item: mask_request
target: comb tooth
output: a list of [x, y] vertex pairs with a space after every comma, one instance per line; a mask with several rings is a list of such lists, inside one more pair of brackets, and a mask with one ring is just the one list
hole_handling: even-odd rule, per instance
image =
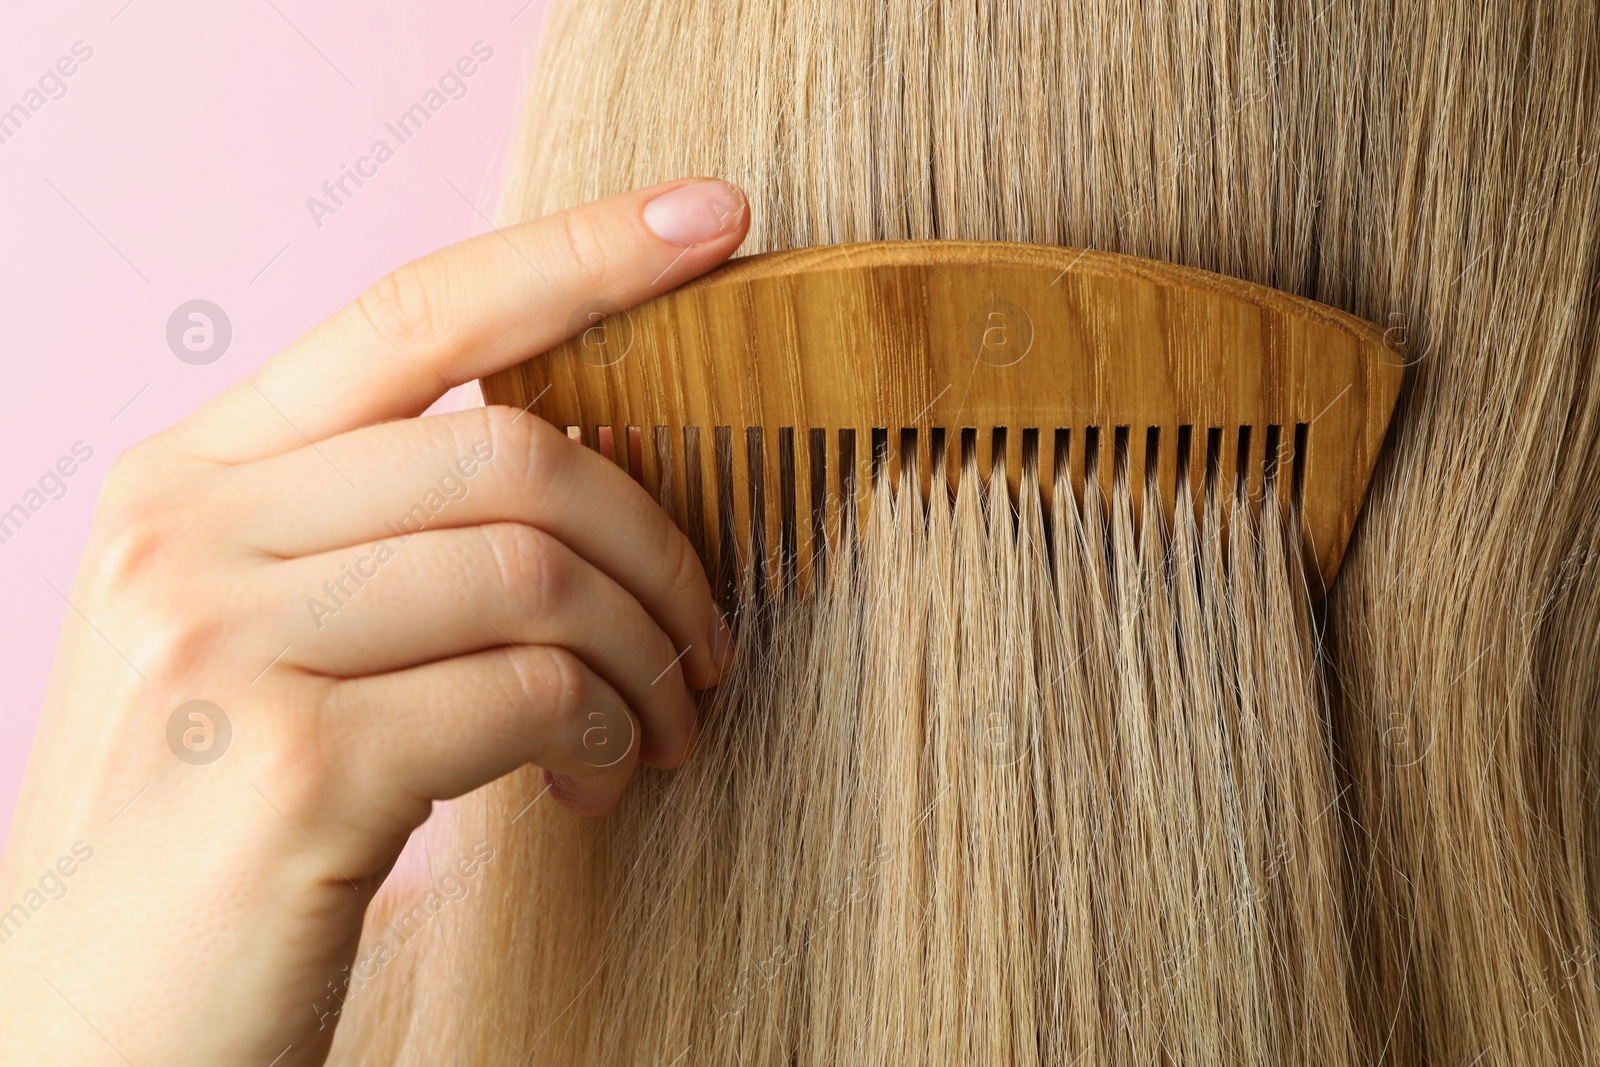
[[1295, 424], [1294, 433], [1292, 477], [1290, 481], [1290, 508], [1297, 513], [1303, 506], [1305, 498], [1305, 484], [1309, 442], [1309, 424], [1301, 422]]
[[740, 549], [750, 561], [748, 567], [754, 598], [759, 604], [768, 598], [772, 573], [768, 565], [775, 560], [775, 554], [769, 552], [768, 541], [775, 524], [768, 521], [767, 507], [768, 483], [765, 472], [765, 443], [762, 426], [745, 427], [744, 455], [747, 491], [748, 521], [737, 528], [749, 531]]
[[1079, 487], [1080, 507], [1086, 518], [1092, 505], [1099, 514], [1104, 515], [1109, 499], [1111, 461], [1109, 441], [1103, 441], [1100, 429], [1097, 425], [1085, 425], [1083, 429], [1083, 446], [1073, 461], [1074, 484]]
[[1040, 432], [1038, 428], [1024, 428], [1021, 433], [1018, 450], [1020, 466], [1023, 473], [1018, 490], [1017, 505], [1020, 511], [1023, 503], [1023, 494], [1036, 495], [1043, 499], [1042, 486], [1045, 466], [1040, 451]]
[[1204, 472], [1200, 481], [1201, 493], [1202, 525], [1203, 530], [1213, 523], [1225, 530], [1226, 505], [1230, 484], [1224, 473], [1224, 465], [1226, 448], [1224, 431], [1219, 427], [1207, 427], [1203, 463]]
[[1224, 528], [1237, 488], [1237, 477], [1239, 466], [1239, 453], [1240, 427], [1223, 426], [1218, 428], [1220, 435], [1216, 489], [1221, 510]]
[[1098, 473], [1097, 484], [1103, 494], [1094, 504], [1099, 510], [1101, 527], [1107, 540], [1117, 534], [1117, 498], [1115, 490], [1116, 479], [1122, 474], [1126, 460], [1125, 448], [1119, 447], [1125, 443], [1125, 436], [1117, 426], [1096, 427], [1095, 450], [1092, 457], [1086, 457], [1086, 466], [1092, 466]]
[[1128, 489], [1132, 515], [1136, 534], [1144, 517], [1144, 503], [1147, 465], [1147, 450], [1150, 443], [1149, 426], [1118, 427], [1126, 453]]
[[654, 431], [654, 446], [651, 452], [655, 464], [652, 473], [655, 480], [655, 496], [658, 503], [675, 523], [685, 513], [679, 502], [681, 492], [672, 450], [672, 433], [668, 426], [655, 426]]
[[707, 464], [703, 455], [700, 427], [686, 425], [683, 429], [684, 452], [683, 473], [685, 487], [684, 496], [684, 527], [695, 550], [709, 571], [715, 562], [708, 551], [712, 542], [708, 539], [707, 520], [705, 505]]
[[1223, 428], [1221, 462], [1219, 471], [1220, 519], [1224, 547], [1230, 543], [1233, 508], [1242, 501], [1248, 503], [1250, 455], [1253, 443], [1251, 426], [1243, 426]]
[[1277, 505], [1287, 524], [1292, 524], [1297, 517], [1292, 515], [1292, 499], [1295, 476], [1296, 427], [1290, 426], [1286, 431], [1282, 425], [1272, 424], [1268, 429], [1270, 463], [1265, 474], [1264, 492], [1275, 494]]
[[1144, 461], [1140, 476], [1144, 486], [1142, 498], [1143, 506], [1141, 521], [1155, 521], [1162, 532], [1170, 529], [1171, 502], [1168, 494], [1173, 483], [1169, 473], [1175, 468], [1172, 455], [1175, 445], [1157, 424], [1145, 428]]
[[[991, 443], [990, 461], [992, 465], [986, 473], [985, 500], [989, 500], [996, 489], [1004, 489], [1004, 498], [1008, 504], [1014, 499], [1010, 477], [1013, 465], [1019, 466], [1020, 442], [1017, 435], [1010, 434], [1007, 427], [997, 426], [991, 428], [989, 435]], [[1000, 521], [1002, 517], [997, 515], [992, 521]]]
[[1291, 511], [1293, 504], [1293, 490], [1297, 441], [1296, 435], [1297, 430], [1295, 425], [1280, 428], [1281, 442], [1276, 451], [1277, 465], [1276, 489], [1280, 507], [1286, 515]]
[[1245, 425], [1238, 428], [1236, 453], [1234, 458], [1235, 478], [1235, 494], [1248, 502], [1258, 497], [1258, 493], [1252, 495], [1252, 489], [1259, 484], [1259, 479], [1252, 478], [1259, 441], [1251, 425]]
[[931, 449], [935, 428], [929, 427], [926, 432], [915, 434], [917, 471], [919, 482], [920, 500], [925, 507], [930, 498], [934, 468]]
[[1123, 480], [1128, 491], [1128, 502], [1131, 508], [1135, 502], [1131, 492], [1134, 480], [1131, 476], [1129, 430], [1127, 425], [1119, 425], [1114, 428], [1111, 449], [1111, 458], [1114, 486], [1119, 479]]
[[1077, 510], [1081, 520], [1084, 486], [1084, 459], [1086, 444], [1086, 428], [1075, 429], [1069, 426], [1058, 429], [1057, 451], [1058, 487], [1064, 487], [1072, 493], [1071, 506]]
[[813, 428], [809, 430], [809, 471], [810, 495], [809, 500], [811, 519], [808, 555], [813, 573], [813, 588], [820, 588], [826, 577], [827, 557], [828, 500], [827, 481], [827, 433], [825, 429]]
[[959, 449], [955, 455], [951, 457], [951, 464], [956, 470], [958, 492], [967, 476], [969, 467], [981, 472], [985, 469], [980, 452], [980, 439], [975, 427], [962, 427], [959, 436]]
[[1022, 439], [1026, 431], [1025, 427], [1014, 434], [1009, 427], [995, 427], [997, 447], [1003, 444], [1002, 451], [1005, 477], [1010, 500], [1020, 502], [1020, 494], [1022, 471]]
[[1055, 485], [1057, 461], [1057, 439], [1060, 429], [1053, 427], [1042, 427], [1036, 430], [1036, 445], [1038, 486], [1041, 503], [1047, 515], [1055, 497]]
[[761, 432], [762, 450], [760, 473], [763, 484], [766, 552], [767, 556], [765, 567], [770, 582], [769, 595], [781, 598], [784, 588], [784, 489], [781, 458], [782, 448], [781, 442], [782, 428], [777, 428], [770, 432], [764, 427]]
[[945, 427], [930, 427], [928, 435], [927, 493], [924, 499], [931, 506], [935, 493], [943, 494], [947, 500], [952, 492], [953, 483], [951, 474], [947, 432]]
[[961, 432], [958, 428], [953, 434], [946, 427], [938, 427], [936, 431], [941, 450], [941, 470], [937, 473], [942, 474], [944, 481], [943, 491], [952, 502], [959, 488], [960, 474], [960, 448]]
[[645, 467], [643, 439], [641, 428], [636, 426], [628, 426], [626, 430], [626, 438], [628, 469], [630, 473], [638, 483], [649, 491], [653, 491], [655, 482], [653, 469], [647, 474]]
[[616, 452], [614, 434], [610, 425], [598, 425], [596, 429], [595, 437], [596, 443], [596, 450], [605, 458], [625, 468], [625, 464], [619, 461]]
[[840, 546], [843, 550], [854, 541], [859, 499], [858, 495], [856, 457], [856, 431], [852, 428], [841, 428], [837, 434], [838, 448], [837, 468], [838, 474], [838, 499], [837, 503]]
[[883, 476], [897, 497], [903, 472], [908, 466], [904, 453], [903, 445], [905, 440], [903, 427], [885, 427], [883, 437], [884, 441]]
[[735, 492], [735, 458], [731, 427], [724, 425], [713, 427], [714, 495], [707, 510], [707, 518], [714, 520], [714, 531], [708, 531], [708, 536], [714, 536], [717, 548], [713, 588], [724, 610], [732, 610], [738, 600], [739, 582], [739, 562], [737, 539], [739, 494]]
[[1285, 441], [1280, 424], [1268, 424], [1262, 445], [1260, 461], [1252, 465], [1261, 467], [1262, 487], [1261, 506], [1265, 507], [1266, 494], [1280, 495], [1287, 469], [1284, 463], [1287, 448], [1292, 447]]
[[[976, 444], [976, 470], [983, 483], [985, 487], [994, 475], [997, 466], [1004, 467], [1004, 435], [1002, 430], [997, 434], [995, 427], [974, 428]], [[966, 467], [965, 456], [962, 467]]]
[[1120, 469], [1126, 460], [1125, 447], [1126, 427], [1112, 423], [1099, 425], [1094, 428], [1097, 436], [1097, 448], [1094, 468], [1103, 491], [1108, 515], [1115, 482]]
[[873, 502], [873, 491], [882, 480], [891, 478], [893, 462], [886, 427], [871, 427], [869, 453], [860, 460], [861, 471], [858, 475], [858, 529], [865, 529]]
[[1315, 530], [1329, 527], [1317, 525], [1319, 517], [1307, 515], [1307, 489], [1309, 462], [1311, 458], [1309, 440], [1311, 426], [1307, 423], [1297, 423], [1294, 428], [1292, 471], [1289, 479], [1289, 509], [1293, 526], [1301, 543], [1308, 584], [1313, 593], [1325, 594], [1327, 589], [1326, 577], [1319, 554], [1327, 547], [1316, 542]]
[[1192, 424], [1180, 424], [1177, 429], [1171, 450], [1171, 476], [1163, 480], [1164, 503], [1169, 530], [1175, 530], [1178, 519], [1177, 503], [1187, 489], [1187, 499], [1192, 507], [1196, 495], [1194, 479], [1196, 453], [1204, 451], [1195, 447]]
[[1051, 506], [1077, 507], [1077, 500], [1073, 487], [1071, 463], [1073, 457], [1072, 442], [1072, 430], [1068, 427], [1058, 427], [1053, 432], [1051, 440], [1050, 461]]
[[926, 466], [919, 452], [920, 435], [915, 427], [905, 427], [900, 430], [897, 455], [896, 489], [901, 509], [913, 509], [907, 513], [920, 517], [922, 474]]
[[[1183, 422], [1171, 441], [1171, 456], [1170, 477], [1162, 477], [1162, 507], [1168, 530], [1175, 530], [1178, 525], [1178, 487], [1189, 485], [1189, 478], [1194, 476], [1194, 428]], [[1190, 492], [1190, 502], [1194, 497], [1194, 493]]]
[[781, 596], [788, 597], [798, 586], [798, 519], [796, 463], [794, 432], [793, 427], [781, 427], [778, 432], [777, 469], [778, 553], [777, 579]]
[[[1270, 426], [1256, 426], [1249, 428], [1249, 444], [1246, 456], [1246, 493], [1252, 512], [1258, 511], [1262, 498], [1264, 486], [1264, 473], [1270, 447], [1269, 438]], [[1242, 453], [1246, 450], [1241, 446]]]
[[1180, 429], [1180, 440], [1187, 445], [1175, 474], [1175, 486], [1180, 482], [1187, 488], [1189, 500], [1197, 526], [1201, 518], [1200, 510], [1203, 506], [1205, 490], [1207, 448], [1207, 430], [1203, 426], [1197, 434], [1192, 424], [1184, 424]]

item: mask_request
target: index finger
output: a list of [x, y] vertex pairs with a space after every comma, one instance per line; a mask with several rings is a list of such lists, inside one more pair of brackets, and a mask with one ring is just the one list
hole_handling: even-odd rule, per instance
[[573, 314], [594, 300], [629, 308], [711, 269], [732, 254], [748, 230], [747, 202], [737, 187], [715, 180], [684, 179], [618, 195], [466, 240], [400, 267], [262, 366], [254, 375], [214, 398], [168, 432], [171, 442], [186, 453], [230, 465], [279, 454], [367, 424], [419, 414], [453, 386], [493, 373], [553, 347], [590, 323]]

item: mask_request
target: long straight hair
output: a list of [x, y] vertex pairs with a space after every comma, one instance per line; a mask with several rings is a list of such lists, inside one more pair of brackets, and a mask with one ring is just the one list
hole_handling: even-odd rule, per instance
[[[1166, 3], [927, 0], [581, 0], [552, 10], [504, 213], [512, 221], [687, 173], [734, 180], [753, 202], [748, 252], [834, 242], [908, 238], [1006, 239], [1118, 250], [1222, 272], [1315, 298], [1400, 331], [1416, 360], [1337, 587], [1314, 606], [1298, 567], [1298, 520], [1266, 493], [1255, 518], [1241, 483], [1218, 465], [1184, 493], [1172, 528], [1131, 519], [1129, 469], [1115, 439], [1077, 443], [1116, 452], [1115, 491], [1010, 499], [959, 437], [913, 442], [915, 461], [960, 474], [954, 494], [875, 472], [868, 520], [841, 526], [828, 579], [806, 594], [745, 599], [736, 669], [703, 707], [704, 737], [690, 766], [669, 775], [643, 769], [615, 814], [583, 822], [540, 800], [537, 771], [514, 774], [454, 806], [450, 848], [487, 842], [494, 855], [461, 905], [445, 909], [350, 998], [334, 1057], [340, 1063], [1557, 1063], [1596, 1059], [1597, 749], [1600, 499], [1595, 352], [1600, 344], [1600, 12], [1590, 0]], [[368, 945], [416, 902], [392, 893], [373, 905]]]

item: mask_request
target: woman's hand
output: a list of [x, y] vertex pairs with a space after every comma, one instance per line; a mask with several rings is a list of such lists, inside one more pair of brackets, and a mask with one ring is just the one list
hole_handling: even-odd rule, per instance
[[718, 265], [739, 245], [749, 224], [742, 194], [724, 183], [686, 181], [645, 189], [470, 240], [404, 267], [179, 425], [125, 453], [108, 477], [68, 612], [0, 881], [0, 1058], [6, 1064], [293, 1065], [322, 1062], [332, 1033], [315, 1008], [356, 948], [364, 907], [433, 801], [466, 793], [528, 762], [545, 768], [551, 796], [579, 813], [603, 813], [615, 803], [637, 761], [670, 769], [687, 758], [697, 722], [691, 690], [715, 684], [732, 648], [693, 549], [625, 472], [528, 412], [499, 407], [416, 418], [450, 387], [512, 365], [565, 339], [591, 300], [631, 306]]

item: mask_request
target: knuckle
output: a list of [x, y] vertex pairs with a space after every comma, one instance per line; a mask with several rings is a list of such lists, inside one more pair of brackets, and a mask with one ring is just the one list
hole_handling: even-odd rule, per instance
[[667, 543], [664, 555], [670, 560], [671, 578], [668, 587], [668, 594], [675, 599], [680, 599], [708, 587], [701, 561], [687, 538], [664, 515], [660, 518], [664, 526]]
[[602, 288], [608, 273], [608, 255], [600, 230], [589, 215], [581, 211], [567, 210], [549, 217], [550, 234], [557, 245], [557, 252], [561, 259], [562, 273], [568, 275], [573, 283], [585, 291]]
[[531, 688], [537, 689], [538, 696], [529, 695], [536, 705], [543, 704], [547, 721], [554, 730], [560, 731], [576, 720], [592, 695], [593, 686], [590, 675], [576, 655], [565, 648], [553, 647], [546, 649], [545, 659], [548, 669], [537, 683], [525, 673], [520, 674], [526, 692]]
[[503, 451], [520, 452], [525, 450], [525, 441], [531, 426], [540, 420], [530, 412], [524, 412], [512, 406], [503, 404], [492, 404], [475, 410], [481, 422], [475, 427], [479, 436], [487, 440], [492, 458], [497, 457]]
[[562, 432], [542, 420], [537, 420], [527, 429], [525, 438], [520, 442], [525, 472], [528, 479], [543, 484], [548, 484], [557, 480], [570, 462], [573, 451], [578, 446]]
[[356, 308], [371, 330], [381, 341], [397, 347], [413, 347], [437, 342], [448, 335], [454, 326], [447, 312], [450, 302], [440, 272], [421, 261], [413, 261], [394, 270], [363, 291], [356, 301]]
[[142, 582], [156, 578], [173, 550], [176, 533], [171, 528], [170, 509], [155, 497], [144, 493], [125, 496], [106, 512], [97, 527], [94, 545], [89, 555], [91, 589], [97, 594], [114, 599], [129, 592]]
[[249, 756], [253, 774], [258, 774], [263, 790], [288, 819], [301, 826], [315, 821], [327, 805], [332, 784], [341, 777], [333, 772], [329, 741], [320, 709], [308, 707], [262, 717], [252, 731]]
[[169, 611], [141, 611], [140, 631], [134, 650], [134, 660], [152, 681], [186, 682], [204, 675], [215, 664], [219, 627], [208, 618], [188, 613], [177, 613]]
[[481, 409], [481, 423], [479, 427], [490, 454], [490, 461], [499, 465], [503, 456], [510, 461], [505, 465], [517, 476], [525, 480], [529, 473], [526, 468], [532, 444], [530, 439], [539, 432], [542, 421], [530, 413], [524, 413], [508, 406], [496, 405]]
[[511, 601], [526, 606], [535, 612], [550, 612], [559, 608], [571, 583], [570, 562], [551, 536], [533, 527], [518, 523], [496, 523], [481, 528], [496, 568], [497, 579]]
[[98, 550], [93, 554], [94, 587], [101, 592], [114, 593], [124, 591], [149, 570], [153, 562], [161, 555], [164, 539], [155, 524], [137, 515], [138, 508], [123, 509], [99, 540]]
[[147, 481], [150, 471], [149, 451], [150, 441], [141, 441], [121, 452], [113, 461], [102, 484], [102, 499], [120, 499], [135, 491]]
[[166, 441], [169, 431], [135, 443], [121, 452], [112, 462], [99, 490], [101, 511], [115, 513], [148, 497], [174, 482], [183, 479], [190, 473], [180, 470], [172, 446]]

